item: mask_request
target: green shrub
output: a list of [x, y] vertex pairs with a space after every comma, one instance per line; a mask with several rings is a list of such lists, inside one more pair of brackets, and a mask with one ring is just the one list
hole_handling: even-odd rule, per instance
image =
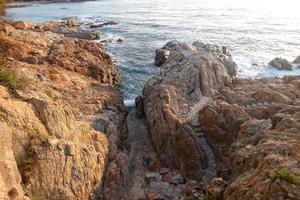
[[11, 71], [3, 67], [1, 67], [0, 70], [0, 84], [6, 87], [11, 90], [21, 89], [23, 86], [23, 80], [19, 78]]
[[275, 179], [278, 178], [284, 180], [285, 180], [292, 183], [296, 185], [300, 185], [300, 178], [294, 174], [290, 172], [285, 168], [281, 168], [283, 169], [278, 170], [274, 176], [273, 178]]

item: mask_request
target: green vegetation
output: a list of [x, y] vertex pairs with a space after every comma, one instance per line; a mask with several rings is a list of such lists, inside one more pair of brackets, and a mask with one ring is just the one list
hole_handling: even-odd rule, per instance
[[40, 198], [36, 196], [30, 196], [30, 200], [40, 200]]
[[282, 131], [273, 130], [269, 133], [271, 133], [271, 135], [276, 136], [284, 136], [286, 133]]
[[284, 180], [285, 180], [292, 183], [296, 185], [300, 185], [300, 178], [294, 174], [290, 172], [285, 168], [281, 168], [283, 169], [278, 170], [274, 176], [273, 178], [275, 179], [278, 178]]
[[239, 145], [235, 143], [232, 143], [229, 148], [229, 152], [233, 153], [234, 152], [238, 149]]
[[204, 197], [203, 196], [201, 200], [209, 200], [209, 197], [207, 193]]
[[45, 93], [49, 98], [54, 99], [55, 98], [55, 94], [50, 90], [46, 90]]
[[200, 198], [194, 195], [192, 195], [188, 197], [187, 200], [200, 200]]
[[4, 67], [0, 67], [0, 84], [4, 86], [13, 91], [17, 89], [21, 89], [23, 86], [24, 80], [23, 80], [15, 75], [13, 72], [8, 69]]

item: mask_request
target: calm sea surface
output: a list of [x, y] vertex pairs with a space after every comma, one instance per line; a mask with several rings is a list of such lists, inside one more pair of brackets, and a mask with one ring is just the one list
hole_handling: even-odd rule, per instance
[[[298, 69], [291, 72], [277, 71], [269, 67], [267, 63], [272, 59], [277, 56], [286, 58], [291, 61], [300, 55], [300, 21], [299, 4], [295, 5], [298, 1], [290, 0], [281, 1], [259, 0], [190, 0], [186, 1], [178, 0], [102, 0], [98, 1], [73, 3], [62, 3], [38, 5], [32, 7], [14, 8], [8, 10], [7, 17], [16, 20], [24, 20], [36, 23], [51, 20], [59, 20], [65, 17], [76, 16], [84, 22], [108, 21], [112, 20], [118, 22], [118, 25], [108, 26], [96, 29], [107, 34], [114, 41], [107, 43], [107, 50], [113, 58], [122, 76], [121, 86], [125, 99], [131, 99], [141, 93], [144, 82], [158, 70], [153, 66], [155, 50], [160, 47], [168, 41], [176, 39], [188, 42], [199, 40], [204, 42], [227, 46], [233, 55], [240, 68], [240, 77], [247, 77], [256, 78], [268, 76], [282, 76], [288, 74], [300, 74]], [[125, 41], [121, 43], [115, 42], [119, 37]]]

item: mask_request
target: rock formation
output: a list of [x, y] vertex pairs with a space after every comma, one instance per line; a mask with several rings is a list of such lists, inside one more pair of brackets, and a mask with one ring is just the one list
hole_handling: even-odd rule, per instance
[[[126, 120], [126, 112], [121, 95], [117, 87], [120, 78], [109, 56], [103, 51], [103, 47], [99, 44], [86, 40], [71, 39], [50, 29], [46, 32], [42, 30], [48, 25], [41, 25], [37, 27], [27, 25], [22, 28], [20, 23], [12, 24], [2, 22], [0, 28], [1, 84], [7, 87], [0, 86], [0, 127], [2, 134], [0, 141], [2, 155], [6, 155], [0, 165], [1, 178], [0, 185], [0, 199], [22, 199], [26, 198], [37, 199], [87, 199], [91, 198], [118, 199], [127, 195], [128, 166], [126, 149], [122, 143], [127, 136]], [[15, 87], [11, 86], [17, 79], [22, 87]], [[65, 23], [60, 26], [65, 27]], [[4, 73], [4, 69], [9, 73]]]
[[[235, 75], [236, 67], [229, 54], [221, 47], [196, 43], [190, 44], [180, 43], [175, 41], [165, 45], [163, 49], [168, 51], [169, 55], [162, 65], [160, 72], [148, 81], [144, 89], [144, 100], [145, 112], [152, 140], [163, 165], [176, 168], [190, 180], [196, 179], [206, 186], [207, 198], [212, 199], [276, 199], [299, 199], [300, 193], [300, 176], [298, 164], [300, 147], [297, 143], [300, 123], [299, 118], [300, 77], [286, 77], [282, 79], [272, 78], [266, 78], [258, 80], [236, 79]], [[187, 185], [188, 195], [194, 186]]]
[[[168, 43], [156, 52], [156, 65], [160, 66], [160, 72], [151, 78], [145, 86], [142, 97], [136, 97], [137, 110], [130, 110], [128, 118], [118, 86], [120, 77], [113, 64], [111, 59], [104, 51], [102, 45], [92, 41], [95, 33], [80, 29], [76, 20], [69, 19], [62, 22], [50, 22], [38, 25], [22, 22], [9, 23], [5, 22], [0, 23], [0, 129], [1, 133], [0, 142], [2, 159], [0, 163], [0, 199], [9, 200], [47, 199], [86, 200], [109, 199], [113, 200], [128, 199], [221, 199], [231, 200], [242, 199], [299, 199], [300, 193], [299, 141], [300, 123], [300, 77], [269, 78], [250, 80], [237, 78], [238, 67], [225, 47], [197, 42], [190, 44], [173, 41]], [[286, 69], [285, 61], [276, 59], [274, 63], [281, 69]]]
[[273, 67], [279, 70], [287, 70], [291, 71], [292, 70], [292, 66], [290, 62], [285, 59], [279, 58], [274, 58], [269, 64]]
[[199, 116], [198, 112], [211, 101], [210, 99], [216, 90], [230, 83], [236, 74], [237, 68], [226, 48], [213, 45], [208, 45], [198, 42], [189, 45], [175, 41], [171, 41], [162, 48], [168, 51], [169, 55], [167, 59], [161, 67], [160, 73], [148, 81], [143, 91], [144, 97], [145, 112], [153, 141], [156, 150], [161, 157], [162, 162], [168, 166], [173, 166], [181, 171], [180, 172], [188, 176], [197, 178], [200, 181], [204, 175], [205, 182], [215, 175], [215, 170], [214, 155], [208, 141], [203, 137], [203, 133], [199, 128]]

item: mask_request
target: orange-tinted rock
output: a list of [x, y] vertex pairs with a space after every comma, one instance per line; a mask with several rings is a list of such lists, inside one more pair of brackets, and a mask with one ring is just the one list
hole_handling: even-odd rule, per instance
[[[129, 176], [127, 155], [121, 149], [125, 140], [127, 132], [125, 121], [126, 111], [120, 91], [116, 86], [119, 80], [119, 76], [110, 58], [103, 50], [102, 46], [95, 42], [66, 38], [58, 34], [37, 29], [17, 29], [7, 23], [0, 23], [0, 54], [1, 68], [5, 67], [17, 79], [21, 81], [23, 88], [12, 93], [6, 88], [0, 85], [0, 114], [2, 121], [6, 123], [12, 132], [6, 132], [12, 140], [11, 151], [8, 151], [8, 141], [0, 141], [0, 146], [5, 148], [5, 155], [9, 156], [10, 161], [10, 171], [1, 171], [0, 174], [8, 172], [8, 177], [0, 177], [5, 183], [0, 182], [0, 199], [2, 199], [2, 188], [5, 194], [9, 193], [11, 199], [23, 199], [24, 193], [39, 199], [79, 199], [86, 200], [92, 198], [117, 199], [128, 197], [127, 190]], [[18, 163], [18, 169], [14, 166]], [[108, 181], [104, 185], [104, 179]], [[22, 177], [22, 184], [20, 177], [20, 173]]]
[[15, 28], [24, 30], [28, 29], [33, 28], [33, 25], [31, 23], [22, 21], [17, 21], [19, 22], [15, 22], [14, 25]]

